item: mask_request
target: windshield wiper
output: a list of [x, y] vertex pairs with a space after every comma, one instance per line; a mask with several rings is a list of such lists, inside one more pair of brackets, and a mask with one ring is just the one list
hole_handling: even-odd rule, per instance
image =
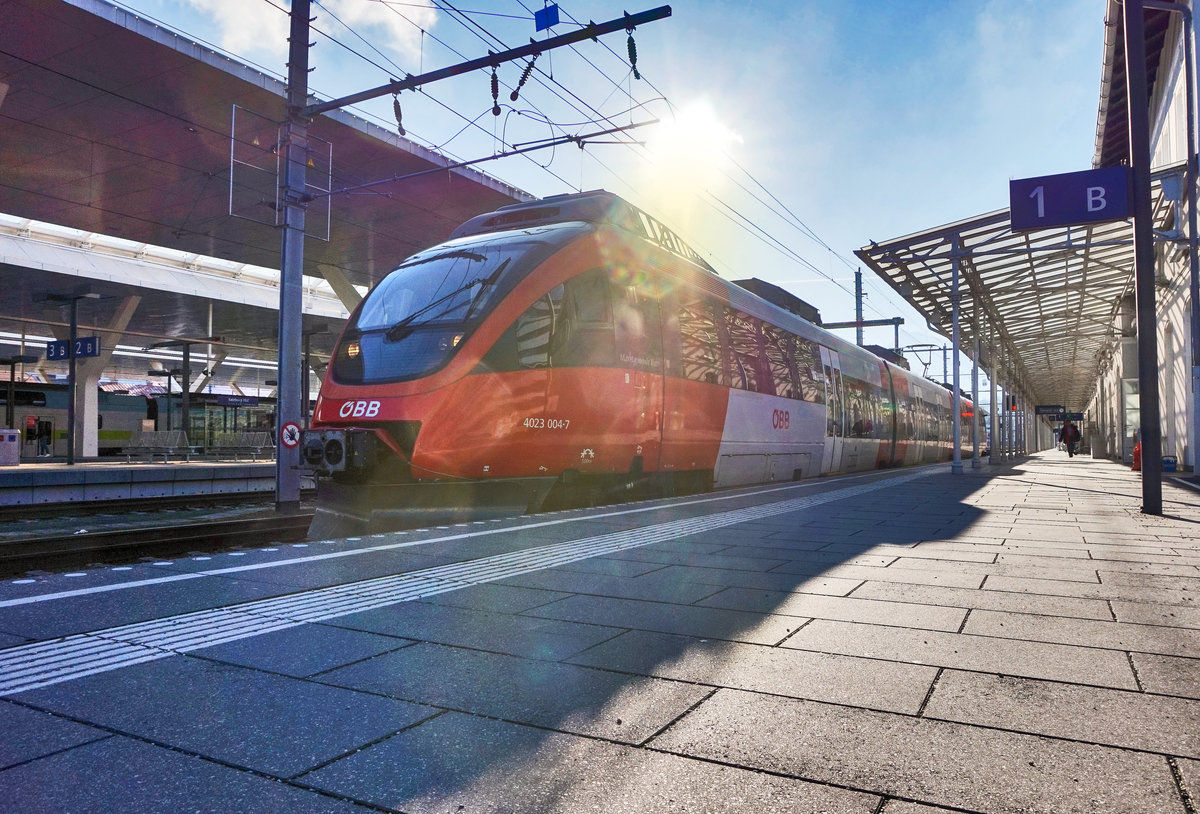
[[[424, 315], [435, 307], [458, 295], [476, 285], [480, 285], [484, 287], [472, 301], [469, 306], [464, 320], [470, 316], [478, 303], [482, 301], [485, 289], [494, 284], [508, 264], [509, 260], [505, 259], [490, 275], [473, 279], [466, 282], [403, 318], [389, 327], [385, 335], [389, 341], [400, 341], [411, 334], [416, 319]], [[434, 319], [447, 313], [452, 309], [445, 309], [429, 319]]]

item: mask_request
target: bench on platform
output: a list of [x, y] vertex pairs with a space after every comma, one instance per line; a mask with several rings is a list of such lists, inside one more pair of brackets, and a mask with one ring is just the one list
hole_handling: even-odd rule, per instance
[[275, 450], [272, 433], [264, 431], [242, 431], [240, 432], [219, 432], [215, 434], [213, 444], [206, 449], [207, 454], [217, 457], [232, 457], [236, 459], [243, 455], [251, 456], [256, 461], [261, 454], [273, 457]]
[[130, 442], [122, 450], [128, 462], [135, 456], [152, 459], [160, 454], [166, 463], [171, 456], [181, 456], [189, 462], [191, 455], [197, 451], [197, 447], [189, 445], [186, 433], [182, 430], [165, 430], [149, 431], [143, 430], [135, 433]]

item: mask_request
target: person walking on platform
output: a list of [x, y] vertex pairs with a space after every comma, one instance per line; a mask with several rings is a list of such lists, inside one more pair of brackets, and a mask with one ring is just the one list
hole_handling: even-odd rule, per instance
[[1069, 457], [1074, 457], [1076, 446], [1080, 437], [1080, 433], [1078, 429], [1070, 420], [1065, 420], [1060, 432], [1059, 439], [1066, 447]]

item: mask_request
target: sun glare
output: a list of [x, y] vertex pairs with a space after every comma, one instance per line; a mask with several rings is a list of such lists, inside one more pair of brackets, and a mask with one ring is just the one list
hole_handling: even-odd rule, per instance
[[721, 194], [730, 183], [726, 174], [730, 166], [730, 155], [743, 140], [741, 135], [723, 123], [714, 108], [706, 102], [695, 102], [678, 111], [673, 118], [664, 118], [647, 142], [649, 160], [644, 164], [638, 186], [640, 197], [652, 209], [683, 233], [705, 231], [703, 213], [709, 208], [702, 202], [706, 193]]

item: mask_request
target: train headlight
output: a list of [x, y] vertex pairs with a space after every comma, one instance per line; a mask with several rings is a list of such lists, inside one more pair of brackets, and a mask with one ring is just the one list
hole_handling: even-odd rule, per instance
[[358, 341], [352, 341], [346, 344], [346, 354], [350, 359], [357, 358], [361, 352], [361, 347]]

